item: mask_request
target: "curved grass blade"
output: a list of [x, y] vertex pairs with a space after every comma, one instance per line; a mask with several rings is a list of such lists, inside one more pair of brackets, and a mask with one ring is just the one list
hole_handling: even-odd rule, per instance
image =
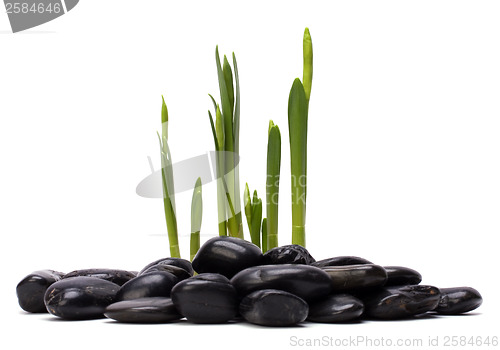
[[281, 158], [281, 137], [279, 127], [271, 120], [269, 124], [268, 139], [267, 162], [266, 196], [267, 229], [267, 249], [271, 249], [278, 246], [278, 215], [279, 193], [280, 172]]
[[198, 177], [194, 188], [191, 207], [191, 228], [190, 251], [190, 260], [192, 261], [194, 257], [198, 251], [200, 246], [200, 235], [202, 220], [202, 212], [203, 208], [202, 197], [202, 186], [201, 179], [202, 178]]

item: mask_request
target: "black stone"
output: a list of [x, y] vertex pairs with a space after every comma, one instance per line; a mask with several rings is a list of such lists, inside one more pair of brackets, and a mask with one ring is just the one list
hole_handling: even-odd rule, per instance
[[76, 320], [100, 318], [104, 317], [103, 313], [106, 307], [115, 301], [116, 294], [120, 287], [116, 284], [99, 278], [79, 276], [60, 280], [51, 285], [47, 290], [44, 297], [46, 307], [49, 313], [64, 319], [71, 320]]
[[333, 291], [337, 292], [342, 291], [351, 291], [366, 288], [371, 288], [385, 285], [387, 278], [387, 274], [384, 268], [378, 265], [370, 264], [366, 264], [362, 265], [356, 265], [334, 266], [320, 268], [328, 274], [332, 282], [333, 287]]
[[339, 266], [351, 265], [368, 264], [373, 264], [373, 263], [363, 258], [354, 256], [339, 256], [337, 257], [336, 257], [325, 259], [312, 263], [311, 265], [318, 267]]
[[379, 319], [390, 320], [406, 318], [433, 310], [437, 307], [440, 299], [440, 293], [439, 289], [433, 286], [421, 285], [408, 285], [406, 286], [392, 287], [382, 288], [376, 292], [368, 293], [360, 297], [363, 301], [365, 305], [365, 315]]
[[422, 280], [422, 277], [420, 273], [410, 268], [398, 266], [384, 266], [388, 277], [385, 286], [413, 285], [419, 284]]
[[140, 275], [144, 275], [148, 273], [161, 271], [162, 272], [167, 272], [171, 273], [177, 277], [179, 281], [182, 280], [189, 278], [191, 276], [188, 271], [182, 268], [175, 266], [171, 265], [167, 265], [159, 264], [158, 265], [154, 265], [145, 270]]
[[129, 271], [114, 269], [105, 269], [96, 268], [92, 269], [87, 269], [77, 270], [70, 272], [63, 276], [63, 279], [80, 276], [93, 277], [103, 279], [112, 282], [121, 286], [136, 276], [137, 275]]
[[171, 273], [167, 272], [157, 271], [141, 275], [127, 282], [121, 287], [116, 296], [116, 301], [130, 300], [148, 297], [169, 297], [173, 287], [179, 280]]
[[263, 264], [303, 264], [307, 265], [311, 264], [316, 261], [309, 253], [306, 248], [299, 245], [284, 245], [286, 246], [276, 247], [269, 250], [263, 255]]
[[191, 262], [187, 260], [180, 258], [170, 257], [166, 257], [168, 258], [162, 258], [152, 262], [145, 266], [138, 274], [138, 276], [143, 274], [145, 270], [147, 270], [153, 266], [158, 265], [167, 265], [179, 267], [187, 271], [191, 277], [194, 273], [194, 271]]
[[194, 270], [199, 273], [218, 273], [230, 278], [243, 269], [261, 264], [263, 260], [263, 256], [259, 247], [252, 243], [245, 240], [233, 237], [223, 236], [219, 237], [214, 237], [201, 246], [192, 263]]
[[240, 296], [244, 296], [257, 290], [268, 289], [274, 289], [283, 290], [296, 295], [308, 301], [323, 297], [329, 294], [332, 289], [332, 284], [329, 275], [321, 269], [310, 265], [290, 264], [283, 264], [281, 265], [265, 265], [248, 268], [238, 273], [231, 279], [231, 283], [234, 285]]
[[308, 320], [313, 322], [326, 323], [337, 323], [354, 321], [360, 318], [364, 310], [363, 302], [354, 296], [347, 294], [334, 294], [336, 295], [331, 295], [319, 301], [310, 304], [309, 309]]
[[292, 326], [304, 321], [307, 317], [309, 308], [307, 303], [299, 297], [293, 294], [281, 290], [271, 289], [265, 289], [256, 291], [246, 296], [239, 305], [239, 311], [245, 320], [254, 324], [266, 326]]
[[181, 319], [183, 317], [178, 312], [171, 299], [172, 298], [158, 297], [151, 297], [117, 302], [110, 305], [105, 309], [104, 315], [119, 322], [128, 323], [162, 323], [169, 322]]
[[440, 288], [441, 295], [438, 306], [433, 310], [440, 314], [451, 315], [455, 315], [465, 313], [473, 310], [479, 307], [482, 303], [483, 299], [479, 292], [473, 288], [469, 287], [455, 287], [451, 288]]
[[16, 291], [20, 307], [24, 310], [31, 313], [46, 313], [47, 311], [44, 302], [44, 295], [49, 286], [61, 279], [64, 273], [51, 270], [40, 270], [32, 273], [23, 278], [18, 284], [16, 288]]
[[207, 273], [194, 276], [180, 282], [173, 288], [171, 293], [172, 299], [179, 312], [189, 321], [195, 323], [223, 323], [234, 319], [238, 310], [238, 296], [236, 290], [225, 276], [219, 274]]

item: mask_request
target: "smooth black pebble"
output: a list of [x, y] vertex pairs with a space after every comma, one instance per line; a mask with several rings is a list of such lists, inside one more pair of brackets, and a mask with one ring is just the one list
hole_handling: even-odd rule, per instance
[[129, 300], [117, 302], [110, 305], [105, 309], [104, 315], [119, 322], [128, 323], [163, 323], [178, 320], [182, 318], [170, 298], [160, 297], [151, 297], [149, 298], [142, 298], [133, 300]]
[[479, 307], [482, 303], [483, 299], [479, 292], [473, 288], [469, 287], [455, 287], [451, 288], [440, 288], [441, 295], [438, 306], [433, 310], [440, 314], [451, 315], [457, 315], [471, 311]]
[[317, 261], [311, 264], [312, 265], [317, 267], [340, 266], [350, 265], [369, 264], [373, 264], [372, 262], [360, 257], [354, 256], [336, 256], [338, 257], [334, 257]]
[[171, 293], [172, 299], [179, 312], [189, 321], [195, 323], [224, 323], [233, 319], [237, 315], [239, 299], [236, 290], [225, 276], [218, 274], [207, 273], [200, 274], [180, 282], [173, 288]]
[[336, 294], [327, 296], [325, 299], [309, 304], [309, 309], [308, 320], [313, 322], [326, 323], [333, 323], [350, 322], [359, 319], [364, 310], [364, 304], [360, 299], [348, 294]]
[[171, 273], [177, 277], [179, 281], [183, 280], [188, 278], [192, 276], [185, 269], [175, 266], [171, 265], [157, 264], [159, 265], [154, 265], [145, 270], [140, 274], [143, 275], [154, 272], [167, 272]]
[[420, 273], [412, 269], [407, 267], [397, 266], [384, 266], [388, 277], [385, 286], [415, 285], [418, 284], [422, 281], [422, 277]]
[[308, 301], [320, 298], [329, 294], [332, 289], [332, 283], [327, 273], [321, 269], [310, 265], [290, 264], [282, 264], [280, 265], [265, 265], [248, 268], [238, 273], [231, 279], [231, 283], [234, 285], [240, 296], [245, 296], [257, 290], [268, 289], [274, 289], [283, 290], [296, 295]]
[[322, 270], [328, 274], [332, 282], [333, 287], [333, 291], [337, 292], [342, 291], [349, 291], [382, 286], [387, 282], [387, 274], [384, 268], [378, 265], [370, 264], [363, 264], [361, 265], [356, 265], [334, 266], [323, 267]]
[[256, 291], [246, 296], [241, 302], [239, 306], [239, 311], [243, 318], [249, 322], [254, 324], [266, 326], [292, 326], [304, 321], [307, 317], [309, 310], [307, 302], [295, 295], [282, 290], [270, 289], [265, 289]]
[[116, 284], [99, 278], [79, 276], [60, 280], [51, 285], [47, 290], [44, 297], [46, 307], [49, 313], [64, 319], [71, 320], [78, 320], [100, 318], [104, 317], [103, 313], [106, 307], [115, 301], [115, 297], [120, 287]]
[[172, 257], [168, 257], [166, 258], [162, 258], [152, 262], [145, 266], [138, 274], [138, 276], [143, 274], [145, 271], [154, 266], [165, 265], [175, 266], [183, 269], [187, 271], [191, 277], [194, 273], [194, 271], [191, 262], [185, 259]]
[[263, 264], [302, 264], [309, 265], [316, 261], [310, 254], [307, 249], [299, 245], [286, 245], [284, 246], [276, 247], [269, 250], [263, 255]]
[[86, 269], [76, 270], [68, 273], [63, 276], [63, 279], [68, 278], [82, 276], [99, 278], [105, 280], [112, 282], [121, 286], [136, 276], [137, 275], [129, 271], [114, 269], [108, 269], [94, 268], [92, 269]]
[[116, 301], [130, 300], [148, 297], [169, 297], [173, 286], [178, 282], [178, 278], [171, 273], [167, 272], [157, 271], [141, 275], [127, 282], [121, 287], [116, 296]]
[[440, 293], [439, 289], [433, 286], [421, 285], [409, 285], [403, 286], [382, 288], [376, 292], [368, 293], [360, 297], [363, 301], [365, 305], [365, 315], [378, 319], [391, 320], [406, 318], [433, 310], [437, 307], [440, 299]]
[[222, 236], [220, 237], [214, 237], [201, 246], [192, 263], [194, 270], [199, 273], [218, 273], [230, 278], [240, 271], [246, 268], [262, 264], [263, 259], [263, 255], [259, 247], [252, 243], [242, 239], [228, 236]]
[[46, 313], [47, 311], [44, 302], [44, 295], [49, 286], [61, 279], [64, 273], [51, 270], [40, 270], [32, 273], [23, 278], [18, 284], [16, 288], [16, 293], [20, 307], [25, 311], [32, 313]]

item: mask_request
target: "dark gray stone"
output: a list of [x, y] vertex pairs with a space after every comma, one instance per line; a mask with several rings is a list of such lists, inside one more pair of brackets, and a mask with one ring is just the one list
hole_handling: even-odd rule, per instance
[[350, 322], [359, 319], [364, 310], [363, 302], [354, 296], [347, 294], [336, 294], [334, 295], [330, 295], [319, 301], [310, 304], [309, 309], [308, 320], [313, 322], [326, 323], [333, 323]]
[[309, 265], [316, 261], [310, 254], [307, 249], [299, 245], [284, 245], [286, 246], [276, 247], [269, 250], [263, 255], [263, 264], [302, 264]]
[[45, 313], [47, 312], [44, 301], [44, 295], [49, 286], [61, 279], [64, 273], [51, 270], [40, 270], [32, 273], [23, 278], [18, 284], [16, 288], [16, 293], [20, 307], [24, 310], [31, 313]]
[[415, 285], [420, 283], [422, 281], [422, 277], [420, 273], [410, 268], [399, 266], [384, 266], [385, 271], [386, 270], [388, 278], [385, 286], [411, 285]]
[[117, 302], [110, 305], [105, 309], [104, 315], [119, 322], [128, 323], [165, 323], [181, 319], [182, 317], [177, 310], [172, 301], [171, 298], [159, 297], [151, 297]]
[[352, 256], [339, 256], [337, 257], [336, 257], [325, 259], [312, 263], [311, 265], [318, 267], [339, 266], [351, 265], [368, 264], [373, 264], [372, 262], [360, 257]]
[[148, 297], [169, 297], [173, 286], [179, 281], [173, 274], [168, 272], [157, 271], [141, 275], [127, 282], [121, 287], [116, 296], [116, 301], [130, 300]]
[[344, 291], [352, 291], [362, 289], [378, 287], [384, 285], [387, 279], [387, 274], [384, 268], [378, 265], [370, 264], [365, 264], [361, 265], [331, 266], [320, 268], [328, 274], [332, 282], [333, 287], [333, 291], [337, 292]]
[[110, 269], [95, 268], [89, 269], [76, 270], [68, 273], [63, 276], [63, 279], [80, 276], [93, 277], [103, 279], [112, 282], [121, 286], [136, 276], [137, 275], [129, 271], [114, 269]]
[[479, 307], [483, 301], [482, 297], [478, 291], [470, 287], [455, 287], [451, 288], [440, 288], [441, 295], [438, 306], [433, 310], [440, 314], [451, 315], [457, 315], [471, 311]]

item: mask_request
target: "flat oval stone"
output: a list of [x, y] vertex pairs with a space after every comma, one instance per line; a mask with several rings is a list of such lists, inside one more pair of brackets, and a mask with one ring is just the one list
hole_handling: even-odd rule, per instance
[[199, 273], [218, 273], [230, 278], [243, 269], [261, 264], [263, 260], [263, 256], [259, 247], [252, 243], [242, 239], [228, 236], [223, 236], [219, 237], [214, 237], [201, 246], [192, 263], [194, 270]]
[[64, 273], [51, 270], [40, 270], [32, 273], [23, 278], [18, 284], [16, 288], [16, 293], [20, 307], [25, 311], [32, 313], [46, 313], [47, 311], [44, 302], [44, 295], [49, 286], [61, 279]]
[[370, 264], [364, 264], [362, 265], [356, 265], [334, 266], [324, 267], [321, 269], [328, 274], [332, 282], [333, 287], [333, 291], [337, 292], [340, 291], [349, 291], [382, 286], [386, 283], [387, 278], [387, 274], [384, 268], [378, 265]]
[[120, 286], [137, 276], [131, 272], [123, 270], [113, 269], [108, 269], [94, 268], [92, 269], [87, 269], [77, 270], [70, 272], [63, 276], [63, 279], [68, 278], [81, 276], [92, 277], [103, 279], [114, 283]]
[[307, 265], [311, 264], [316, 261], [309, 253], [307, 249], [299, 245], [287, 245], [273, 248], [264, 253], [263, 258], [263, 264], [303, 264]]
[[408, 286], [391, 287], [383, 288], [373, 293], [368, 293], [360, 297], [363, 301], [365, 305], [365, 314], [374, 318], [388, 320], [406, 318], [433, 310], [437, 307], [440, 299], [440, 293], [439, 289], [433, 286], [421, 285], [406, 285]]
[[145, 266], [138, 274], [138, 276], [144, 273], [144, 271], [156, 265], [167, 265], [174, 266], [182, 268], [188, 272], [191, 277], [194, 273], [194, 271], [191, 262], [187, 260], [180, 258], [170, 257], [166, 257], [168, 258], [162, 258], [152, 262]]
[[339, 256], [337, 257], [336, 257], [325, 259], [312, 263], [311, 265], [318, 267], [339, 266], [351, 265], [368, 264], [373, 264], [373, 263], [363, 258], [354, 256]]
[[244, 296], [257, 290], [268, 289], [274, 289], [283, 290], [296, 295], [305, 300], [308, 301], [323, 297], [329, 294], [332, 289], [332, 285], [329, 275], [321, 269], [310, 265], [290, 264], [284, 264], [280, 265], [266, 265], [251, 267], [240, 272], [231, 279], [231, 283], [234, 285], [240, 296]]
[[46, 307], [49, 313], [64, 319], [71, 320], [78, 320], [100, 318], [104, 317], [103, 313], [106, 307], [115, 301], [115, 297], [120, 287], [116, 284], [105, 280], [93, 277], [79, 276], [60, 280], [51, 285], [47, 290], [44, 297]]
[[157, 271], [142, 275], [141, 275], [127, 282], [121, 287], [116, 296], [116, 301], [130, 300], [148, 297], [169, 297], [173, 287], [178, 281], [177, 277], [168, 272]]
[[384, 266], [388, 277], [385, 286], [413, 285], [419, 284], [422, 280], [422, 277], [420, 273], [410, 268], [398, 266]]
[[308, 304], [301, 298], [293, 294], [281, 290], [269, 289], [255, 291], [244, 297], [239, 306], [239, 311], [243, 318], [249, 322], [254, 324], [266, 326], [292, 326], [304, 321], [307, 317], [309, 309]]
[[161, 271], [162, 272], [167, 272], [171, 273], [177, 277], [179, 281], [182, 280], [189, 278], [191, 276], [188, 271], [182, 268], [175, 266], [171, 265], [167, 265], [159, 264], [158, 265], [154, 265], [145, 270], [140, 274], [142, 275], [153, 272]]
[[224, 323], [233, 319], [237, 315], [238, 307], [238, 296], [236, 290], [225, 276], [218, 274], [207, 273], [200, 274], [180, 282], [172, 289], [172, 299], [179, 312], [189, 321], [195, 323]]
[[349, 322], [360, 318], [364, 310], [364, 304], [360, 299], [348, 294], [336, 294], [327, 296], [326, 298], [310, 304], [309, 309], [308, 320], [313, 322], [326, 323], [332, 323]]
[[104, 314], [107, 317], [123, 323], [163, 323], [178, 320], [182, 318], [170, 298], [160, 297], [151, 297], [149, 298], [144, 298], [122, 301], [114, 303], [106, 307]]
[[479, 292], [473, 288], [469, 287], [455, 287], [451, 288], [440, 288], [441, 295], [438, 306], [433, 310], [440, 314], [451, 315], [457, 315], [471, 311], [479, 307], [482, 303], [483, 299]]

